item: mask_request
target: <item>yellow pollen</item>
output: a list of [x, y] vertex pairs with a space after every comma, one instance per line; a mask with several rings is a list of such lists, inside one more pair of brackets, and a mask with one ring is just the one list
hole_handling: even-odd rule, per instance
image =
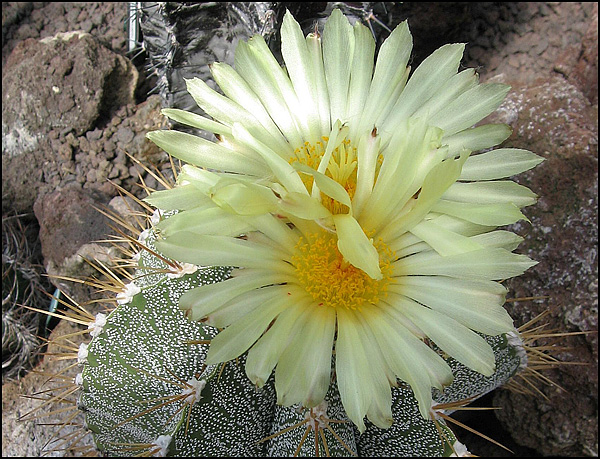
[[[356, 188], [357, 152], [349, 140], [345, 139], [333, 152], [327, 168], [325, 174], [343, 186], [348, 193], [352, 201]], [[314, 145], [306, 141], [303, 146], [295, 150], [295, 155], [288, 161], [292, 164], [297, 161], [317, 171], [327, 146], [328, 137], [322, 137], [322, 141], [319, 141]], [[349, 210], [347, 206], [322, 193], [321, 194], [321, 201], [324, 206], [334, 214], [348, 213]], [[313, 176], [306, 174], [300, 174], [301, 177], [309, 193], [312, 191], [313, 181]]]
[[306, 239], [302, 236], [296, 246], [296, 252], [292, 259], [296, 271], [298, 282], [319, 305], [334, 307], [343, 307], [360, 310], [364, 306], [378, 303], [380, 299], [386, 297], [388, 286], [391, 281], [393, 253], [381, 239], [375, 244], [380, 256], [380, 266], [383, 276], [382, 280], [374, 280], [363, 271], [345, 261], [337, 247], [337, 240], [334, 234], [323, 233], [312, 235]]

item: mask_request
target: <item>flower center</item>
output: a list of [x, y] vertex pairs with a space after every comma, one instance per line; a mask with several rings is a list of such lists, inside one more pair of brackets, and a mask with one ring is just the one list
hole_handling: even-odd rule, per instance
[[306, 239], [302, 236], [296, 245], [296, 251], [292, 259], [300, 285], [311, 295], [318, 304], [333, 307], [343, 307], [360, 310], [365, 305], [376, 304], [387, 295], [387, 289], [391, 280], [392, 270], [393, 253], [382, 240], [378, 241], [375, 246], [379, 253], [380, 265], [383, 276], [382, 280], [374, 280], [363, 271], [344, 260], [338, 249], [335, 235], [324, 232], [312, 235]]
[[[352, 145], [350, 141], [345, 139], [338, 147], [334, 149], [327, 167], [325, 174], [343, 186], [352, 200], [356, 189], [357, 150]], [[322, 137], [323, 142], [319, 141], [314, 145], [306, 141], [302, 147], [295, 150], [295, 156], [291, 158], [290, 163], [291, 164], [297, 161], [317, 171], [327, 146], [328, 137]], [[348, 213], [349, 209], [346, 205], [342, 204], [321, 192], [321, 202], [334, 215], [339, 214]], [[305, 185], [310, 194], [312, 190], [313, 182], [313, 177], [306, 174], [300, 174]]]

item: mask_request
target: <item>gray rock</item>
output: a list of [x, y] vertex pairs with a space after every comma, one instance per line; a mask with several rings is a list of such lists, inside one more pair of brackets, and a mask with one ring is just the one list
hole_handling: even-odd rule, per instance
[[117, 130], [116, 134], [115, 134], [118, 141], [124, 146], [128, 144], [133, 140], [134, 136], [134, 132], [130, 129], [123, 127]]

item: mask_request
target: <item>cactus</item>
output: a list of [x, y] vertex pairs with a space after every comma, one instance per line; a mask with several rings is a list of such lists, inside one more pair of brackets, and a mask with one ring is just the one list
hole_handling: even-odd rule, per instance
[[452, 412], [505, 383], [527, 366], [527, 350], [502, 305], [507, 290], [496, 281], [518, 275], [536, 263], [513, 252], [522, 238], [496, 228], [525, 218], [520, 209], [536, 202], [531, 190], [504, 179], [536, 166], [542, 159], [526, 150], [500, 149], [469, 156], [500, 144], [510, 133], [505, 125], [472, 126], [497, 108], [509, 89], [504, 84], [479, 85], [474, 70], [457, 73], [464, 45], [456, 44], [440, 48], [409, 76], [408, 62], [412, 40], [407, 23], [400, 24], [385, 41], [373, 66], [375, 43], [366, 27], [351, 23], [336, 9], [325, 25], [323, 36], [315, 32], [306, 37], [289, 12], [282, 24], [282, 52], [289, 75], [278, 64], [260, 35], [238, 45], [236, 69], [220, 63], [210, 68], [225, 97], [198, 79], [188, 80], [189, 93], [213, 119], [176, 109], [162, 111], [172, 120], [215, 133], [216, 142], [178, 131], [154, 131], [147, 137], [172, 156], [186, 162], [179, 170], [175, 186], [151, 193], [142, 204], [153, 213], [138, 239], [125, 238], [140, 250], [132, 259], [135, 270], [127, 285], [114, 274], [117, 308], [86, 321], [92, 340], [76, 352], [83, 371], [75, 378], [81, 389], [77, 404], [99, 450], [109, 455], [206, 456], [295, 456], [299, 455], [442, 456], [469, 454], [451, 430]]
[[41, 257], [39, 244], [32, 244], [37, 230], [33, 220], [24, 215], [8, 214], [2, 216], [2, 289], [3, 293], [2, 310], [2, 378], [3, 382], [13, 379], [17, 379], [26, 371], [31, 369], [39, 357], [40, 335], [47, 336], [46, 330], [48, 323], [44, 323], [39, 315], [25, 308], [48, 303], [44, 292], [50, 287], [42, 275], [42, 265], [37, 263]]
[[96, 446], [109, 456], [128, 456], [134, 452], [160, 456], [310, 456], [318, 454], [336, 456], [364, 455], [370, 456], [446, 456], [457, 452], [457, 441], [445, 420], [453, 409], [471, 401], [508, 381], [527, 362], [517, 339], [505, 336], [484, 336], [494, 350], [497, 371], [487, 378], [446, 356], [455, 376], [453, 383], [441, 391], [434, 391], [434, 418], [426, 421], [419, 413], [417, 403], [409, 387], [401, 384], [393, 389], [394, 424], [387, 430], [370, 425], [362, 435], [345, 416], [336, 385], [332, 383], [323, 405], [310, 409], [300, 406], [286, 407], [277, 405], [272, 377], [260, 390], [251, 384], [243, 371], [245, 358], [214, 366], [203, 364], [209, 343], [219, 330], [202, 323], [188, 320], [178, 306], [178, 298], [188, 289], [229, 278], [229, 268], [174, 268], [174, 263], [159, 254], [154, 244], [156, 233], [151, 229], [146, 233], [133, 283], [126, 285], [125, 294], [118, 297], [119, 306], [107, 315], [99, 314], [89, 327], [92, 338], [88, 345], [82, 345], [79, 352], [80, 373], [76, 379], [81, 388], [78, 405], [85, 414], [87, 428], [92, 432]]

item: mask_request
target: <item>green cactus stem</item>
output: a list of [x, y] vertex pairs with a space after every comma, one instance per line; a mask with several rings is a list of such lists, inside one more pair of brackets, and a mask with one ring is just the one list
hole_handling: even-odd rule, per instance
[[[426, 420], [419, 413], [417, 402], [408, 386], [400, 382], [393, 390], [393, 425], [388, 429], [381, 429], [369, 423], [362, 435], [346, 417], [334, 379], [324, 403], [312, 409], [277, 405], [272, 377], [260, 390], [251, 384], [244, 371], [245, 355], [229, 363], [206, 367], [204, 361], [210, 341], [219, 331], [201, 322], [190, 321], [178, 307], [178, 297], [193, 287], [228, 279], [230, 268], [180, 267], [179, 273], [155, 249], [156, 232], [148, 229], [140, 238], [148, 249], [141, 251], [134, 281], [126, 286], [118, 297], [118, 307], [107, 315], [99, 314], [90, 326], [91, 342], [80, 348], [79, 359], [84, 368], [78, 378], [81, 389], [79, 404], [99, 450], [108, 455], [127, 456], [134, 452], [162, 456], [314, 456], [319, 455], [342, 456], [446, 456], [454, 453], [453, 445], [459, 444], [442, 417]], [[524, 365], [519, 340], [502, 336], [484, 337], [493, 348], [496, 359], [496, 371], [491, 377], [485, 377], [450, 358], [446, 358], [454, 374], [454, 381], [442, 391], [434, 391], [434, 402], [440, 405], [472, 400], [503, 384]]]

